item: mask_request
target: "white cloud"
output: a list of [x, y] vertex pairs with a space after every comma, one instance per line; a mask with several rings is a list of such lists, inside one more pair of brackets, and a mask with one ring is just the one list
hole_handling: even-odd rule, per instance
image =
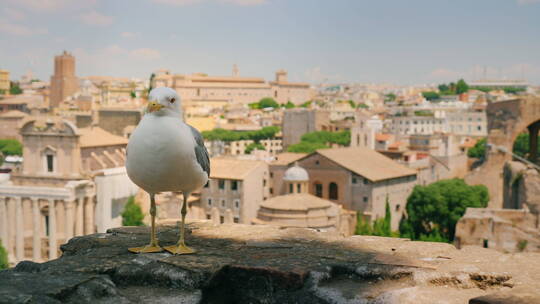
[[0, 21], [0, 32], [2, 32], [6, 34], [20, 36], [39, 35], [46, 34], [48, 33], [47, 29], [43, 28], [33, 28], [18, 24], [6, 22], [7, 21]]
[[530, 4], [540, 3], [540, 0], [517, 0], [517, 3], [521, 5], [525, 5]]
[[82, 9], [92, 7], [95, 5], [97, 0], [86, 0], [82, 1], [64, 0], [3, 0], [13, 6], [25, 9], [39, 12], [41, 13], [45, 11], [50, 12], [56, 12], [61, 10], [70, 9]]
[[152, 0], [153, 2], [158, 3], [170, 5], [180, 6], [189, 5], [201, 2], [203, 0]]
[[135, 60], [154, 60], [160, 58], [161, 55], [159, 51], [155, 49], [145, 48], [139, 48], [141, 49], [136, 49], [129, 52], [129, 56], [133, 58]]
[[95, 26], [107, 26], [112, 24], [113, 22], [113, 17], [102, 14], [94, 10], [92, 10], [79, 16], [81, 21], [86, 24], [88, 25]]
[[242, 6], [251, 6], [263, 4], [267, 2], [267, 0], [152, 0], [153, 2], [158, 3], [170, 5], [181, 6], [190, 5], [205, 2], [216, 2], [235, 5]]
[[453, 80], [459, 77], [460, 75], [460, 73], [449, 69], [443, 68], [440, 68], [436, 69], [430, 73], [430, 78], [437, 79], [442, 79], [446, 80], [449, 79]]
[[129, 32], [122, 32], [120, 33], [121, 37], [126, 38], [133, 38], [139, 35], [137, 34], [139, 33]]
[[266, 3], [266, 0], [220, 0], [220, 2], [234, 4], [234, 5], [245, 6], [249, 6], [260, 5]]
[[320, 67], [317, 66], [309, 69], [304, 72], [304, 75], [307, 80], [312, 83], [317, 83], [336, 82], [340, 81], [343, 79], [340, 74], [333, 75], [327, 74], [322, 72]]
[[19, 21], [25, 19], [26, 15], [22, 12], [16, 9], [6, 7], [2, 9], [3, 13], [3, 17], [14, 21]]

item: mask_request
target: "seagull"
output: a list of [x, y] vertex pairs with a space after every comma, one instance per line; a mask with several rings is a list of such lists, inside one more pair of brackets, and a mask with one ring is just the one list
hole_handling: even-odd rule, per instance
[[208, 153], [204, 145], [203, 138], [197, 129], [185, 123], [182, 118], [181, 101], [175, 90], [165, 87], [159, 87], [152, 90], [149, 94], [147, 109], [145, 114], [131, 135], [127, 147], [127, 153], [126, 167], [129, 178], [138, 186], [150, 194], [151, 205], [150, 209], [151, 221], [151, 230], [150, 243], [144, 247], [129, 248], [128, 250], [135, 253], [162, 252], [163, 248], [159, 246], [156, 234], [155, 220], [156, 212], [155, 195], [160, 192], [171, 191], [183, 193], [183, 204], [181, 210], [182, 219], [179, 239], [176, 245], [165, 247], [164, 249], [174, 254], [193, 254], [195, 250], [185, 245], [185, 217], [187, 213], [187, 200], [191, 193], [205, 185], [209, 181], [210, 169], [210, 163]]

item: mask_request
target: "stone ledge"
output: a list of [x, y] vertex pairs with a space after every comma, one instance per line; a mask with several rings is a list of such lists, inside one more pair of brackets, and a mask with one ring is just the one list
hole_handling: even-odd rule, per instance
[[[205, 221], [189, 223], [187, 242], [199, 251], [196, 255], [174, 256], [167, 253], [133, 254], [127, 251], [128, 247], [138, 246], [147, 243], [149, 229], [145, 227], [127, 227], [111, 229], [106, 233], [73, 238], [62, 246], [63, 255], [58, 259], [44, 263], [21, 262], [14, 268], [0, 272], [0, 303], [272, 303], [433, 303], [434, 298], [449, 303], [464, 303], [481, 296], [514, 294], [519, 291], [534, 299], [540, 299], [540, 254], [534, 253], [504, 254], [488, 249], [469, 247], [459, 250], [450, 244], [419, 242], [400, 239], [366, 236], [342, 237], [335, 234], [303, 229], [280, 229], [268, 226], [253, 226], [236, 224], [215, 226]], [[178, 237], [177, 227], [162, 226], [157, 230], [161, 245], [173, 244]]]

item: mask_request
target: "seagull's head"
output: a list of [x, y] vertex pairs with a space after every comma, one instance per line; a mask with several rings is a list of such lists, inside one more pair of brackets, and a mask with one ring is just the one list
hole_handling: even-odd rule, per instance
[[158, 87], [150, 91], [148, 99], [147, 113], [154, 113], [157, 115], [172, 115], [176, 116], [181, 115], [181, 101], [179, 96], [176, 91], [170, 88], [166, 87]]

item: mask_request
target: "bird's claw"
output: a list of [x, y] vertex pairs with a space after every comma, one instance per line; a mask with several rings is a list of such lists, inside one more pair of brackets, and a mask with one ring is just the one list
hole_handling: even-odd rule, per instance
[[163, 248], [158, 245], [145, 245], [147, 246], [140, 247], [128, 248], [129, 251], [135, 253], [153, 253], [162, 252], [163, 250]]
[[173, 254], [179, 254], [177, 255], [187, 254], [191, 254], [196, 253], [196, 250], [187, 246], [184, 244], [175, 244], [177, 245], [168, 246], [164, 247], [165, 250]]

